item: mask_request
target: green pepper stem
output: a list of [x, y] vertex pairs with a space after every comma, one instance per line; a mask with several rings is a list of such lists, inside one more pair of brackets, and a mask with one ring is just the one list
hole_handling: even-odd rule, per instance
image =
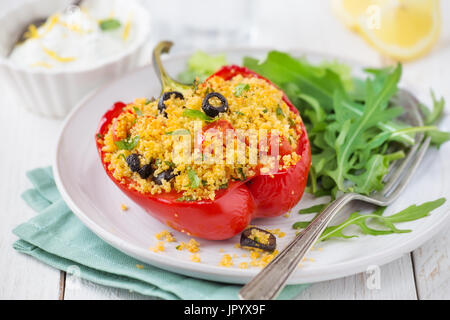
[[169, 41], [161, 41], [155, 48], [153, 52], [153, 65], [159, 79], [161, 83], [162, 89], [162, 93], [169, 89], [172, 90], [181, 90], [181, 91], [193, 88], [193, 86], [183, 84], [171, 78], [165, 69], [162, 63], [161, 59], [161, 55], [164, 54], [169, 53], [173, 43]]

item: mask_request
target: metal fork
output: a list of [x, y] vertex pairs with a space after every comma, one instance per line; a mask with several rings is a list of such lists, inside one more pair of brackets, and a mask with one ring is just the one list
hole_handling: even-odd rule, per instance
[[[390, 174], [387, 175], [385, 187], [380, 191], [369, 196], [353, 193], [346, 193], [339, 197], [326, 208], [314, 219], [310, 225], [300, 232], [292, 242], [269, 264], [253, 279], [245, 286], [241, 290], [239, 294], [239, 298], [245, 300], [265, 300], [274, 299], [284, 287], [289, 277], [297, 268], [299, 263], [314, 244], [331, 221], [341, 210], [345, 205], [354, 200], [358, 200], [380, 206], [387, 206], [394, 202], [404, 189], [417, 169], [425, 154], [430, 144], [431, 138], [429, 137], [425, 138], [423, 133], [416, 136], [416, 143], [410, 150], [407, 156], [401, 163], [390, 170]], [[411, 94], [404, 90], [400, 90], [399, 94], [405, 108], [409, 108], [412, 113], [413, 119], [416, 125], [422, 125], [423, 121], [418, 108], [418, 102]]]

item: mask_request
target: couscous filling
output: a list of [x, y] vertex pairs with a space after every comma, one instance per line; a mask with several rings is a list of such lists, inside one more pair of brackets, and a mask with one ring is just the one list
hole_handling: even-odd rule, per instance
[[[232, 156], [234, 161], [230, 161], [228, 151], [217, 152], [217, 146], [225, 146], [226, 137], [225, 129], [240, 132], [255, 132], [259, 148], [262, 140], [268, 137], [262, 134], [269, 134], [266, 146], [270, 146], [270, 134], [276, 129], [279, 145], [278, 166], [279, 170], [284, 170], [296, 164], [301, 158], [296, 152], [300, 131], [301, 118], [293, 112], [283, 100], [283, 92], [261, 78], [246, 78], [238, 75], [229, 81], [215, 76], [202, 84], [178, 94], [169, 90], [160, 101], [152, 101], [145, 99], [138, 99], [126, 106], [120, 116], [113, 120], [105, 136], [98, 137], [104, 156], [104, 161], [115, 178], [144, 194], [160, 194], [166, 192], [177, 192], [180, 196], [179, 201], [195, 201], [203, 199], [214, 200], [219, 190], [227, 189], [232, 181], [244, 181], [258, 174], [269, 172], [275, 167], [273, 162], [254, 162], [250, 151], [249, 142], [252, 138], [245, 138], [244, 149], [237, 147], [238, 137], [232, 146], [236, 149]], [[185, 154], [185, 149], [178, 147], [187, 141], [189, 145], [184, 147], [191, 150], [192, 158], [180, 157]], [[211, 127], [224, 135], [208, 134]], [[199, 155], [196, 151], [199, 145], [204, 152]], [[197, 133], [199, 128], [204, 133], [200, 139]], [[269, 152], [270, 147], [263, 151]]]

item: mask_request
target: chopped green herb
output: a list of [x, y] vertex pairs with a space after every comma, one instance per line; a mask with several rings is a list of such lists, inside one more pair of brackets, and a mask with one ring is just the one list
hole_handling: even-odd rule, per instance
[[138, 117], [142, 117], [143, 115], [142, 111], [137, 107], [135, 106], [133, 107]]
[[245, 181], [247, 178], [243, 170], [243, 168], [238, 168], [237, 170], [238, 172], [241, 177], [242, 178], [237, 180]]
[[112, 18], [110, 19], [101, 20], [99, 23], [101, 30], [106, 31], [110, 31], [115, 30], [121, 27], [122, 24], [121, 23], [119, 20]]
[[197, 92], [198, 91], [199, 83], [198, 79], [196, 78], [193, 82], [194, 92]]
[[126, 158], [124, 154], [122, 153], [120, 154], [119, 154], [117, 158], [123, 158], [124, 161], [126, 161]]
[[104, 136], [102, 134], [98, 134], [95, 136], [99, 139], [103, 139]]
[[198, 119], [207, 122], [212, 122], [215, 120], [204, 113], [202, 111], [190, 109], [185, 109], [182, 115], [185, 117], [191, 118], [194, 119]]
[[200, 179], [195, 171], [191, 169], [189, 169], [188, 172], [188, 177], [190, 181], [190, 187], [194, 189], [195, 189], [199, 188], [201, 184], [201, 180]]
[[292, 118], [288, 117], [288, 121], [291, 127], [295, 127], [296, 125], [296, 123]]
[[137, 145], [139, 141], [140, 137], [138, 136], [137, 136], [133, 138], [129, 137], [125, 139], [120, 141], [116, 141], [115, 144], [119, 150], [133, 150]]
[[229, 185], [229, 183], [225, 183], [227, 184], [223, 184], [219, 186], [220, 191], [221, 190], [228, 189]]
[[181, 129], [177, 130], [170, 132], [165, 133], [165, 135], [173, 136], [178, 135], [190, 135], [190, 131], [186, 129]]
[[250, 85], [248, 84], [241, 83], [236, 86], [235, 89], [234, 93], [235, 97], [240, 97], [243, 93], [249, 90], [250, 90]]
[[179, 202], [190, 202], [194, 201], [194, 198], [191, 196], [183, 196], [179, 198], [176, 200]]
[[285, 116], [282, 109], [280, 109], [282, 108], [278, 106], [276, 110], [276, 114], [278, 117], [282, 117], [284, 118]]
[[176, 164], [171, 161], [165, 161], [165, 164], [171, 168], [177, 167], [176, 166]]
[[245, 116], [245, 114], [241, 112], [238, 111], [234, 112], [238, 115], [243, 116]]

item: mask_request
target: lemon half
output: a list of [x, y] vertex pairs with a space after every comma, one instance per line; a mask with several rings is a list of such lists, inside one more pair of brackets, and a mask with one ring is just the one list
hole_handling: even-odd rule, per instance
[[384, 54], [399, 61], [409, 61], [417, 58], [429, 52], [438, 39], [441, 31], [441, 20], [439, 0], [380, 0], [376, 1], [364, 0], [333, 0], [335, 10], [344, 22], [347, 25], [361, 34], [371, 45]]

